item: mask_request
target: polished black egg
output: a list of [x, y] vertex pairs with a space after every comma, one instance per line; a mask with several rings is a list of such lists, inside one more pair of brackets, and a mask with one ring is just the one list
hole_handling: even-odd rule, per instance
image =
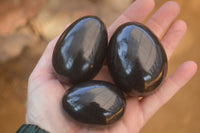
[[121, 118], [124, 112], [126, 104], [125, 98], [122, 92], [115, 86], [107, 82], [101, 81], [86, 81], [88, 82], [83, 82], [67, 90], [63, 98], [62, 103], [64, 109], [67, 113], [70, 116], [77, 121], [85, 124], [104, 125], [112, 124]]
[[54, 69], [58, 74], [60, 79], [65, 82], [74, 84], [80, 82], [89, 80], [95, 76], [103, 65], [104, 59], [106, 55], [107, 43], [108, 41], [106, 28], [102, 21], [98, 18], [94, 16], [87, 16], [81, 18], [77, 20], [68, 27], [62, 34], [58, 40], [54, 49], [52, 58], [52, 62]]
[[166, 54], [158, 39], [147, 27], [142, 24], [134, 22], [130, 22], [125, 24], [124, 24], [119, 27], [111, 38], [109, 45], [108, 52], [108, 67], [113, 79], [118, 87], [124, 91], [131, 95], [145, 96], [150, 94], [156, 90], [162, 82], [166, 75], [167, 69], [167, 59]]

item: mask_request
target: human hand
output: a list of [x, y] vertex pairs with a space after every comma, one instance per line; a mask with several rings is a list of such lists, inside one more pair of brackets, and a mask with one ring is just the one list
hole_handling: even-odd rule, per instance
[[[153, 114], [163, 105], [185, 84], [190, 80], [195, 73], [197, 68], [196, 64], [192, 61], [188, 61], [184, 63], [171, 75], [167, 78], [159, 89], [155, 93], [140, 100], [135, 97], [127, 97], [127, 104], [126, 109], [124, 115], [121, 120], [114, 124], [110, 126], [101, 128], [91, 127], [84, 126], [67, 118], [64, 113], [61, 104], [62, 98], [65, 92], [70, 86], [60, 83], [56, 77], [52, 65], [52, 55], [54, 47], [58, 38], [58, 37], [50, 42], [47, 47], [37, 65], [33, 71], [29, 79], [28, 88], [28, 98], [27, 105], [26, 124], [34, 124], [50, 132], [56, 133], [87, 132], [85, 133], [94, 132], [99, 132], [132, 133], [136, 133], [140, 131], [140, 130]], [[179, 6], [174, 2], [167, 2], [150, 18], [146, 24], [157, 36], [160, 40], [166, 52], [168, 59], [169, 59], [177, 45], [184, 35], [186, 31], [187, 27], [184, 21], [180, 20], [173, 21], [179, 13]], [[110, 37], [119, 25], [126, 22], [132, 21], [143, 22], [144, 20], [150, 13], [154, 7], [154, 0], [137, 0], [109, 27], [108, 31], [109, 37]], [[103, 67], [95, 79], [107, 81], [112, 82], [111, 78], [108, 71], [107, 66], [103, 66]], [[170, 28], [167, 30], [168, 26]]]

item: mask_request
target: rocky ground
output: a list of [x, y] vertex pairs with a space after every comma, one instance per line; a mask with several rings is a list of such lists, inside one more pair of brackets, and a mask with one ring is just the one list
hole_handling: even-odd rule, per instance
[[[26, 105], [27, 80], [29, 75], [34, 67], [46, 46], [48, 41], [52, 39], [62, 31], [65, 25], [84, 15], [98, 15], [105, 23], [108, 27], [134, 0], [56, 0], [0, 0], [0, 79], [0, 126], [1, 132], [7, 133], [14, 132], [24, 122], [24, 118]], [[151, 119], [141, 132], [144, 133], [170, 133], [178, 133], [176, 132], [186, 133], [191, 132], [196, 133], [200, 132], [199, 122], [200, 122], [199, 106], [200, 94], [199, 86], [200, 72], [198, 71], [197, 75], [166, 105]], [[200, 56], [199, 52], [200, 46], [198, 43], [200, 42], [200, 25], [199, 27], [200, 19], [200, 2], [196, 0], [192, 0], [188, 2], [181, 0], [176, 0], [181, 6], [182, 10], [179, 18], [186, 20], [188, 24], [188, 32], [181, 44], [176, 51], [169, 63], [169, 74], [184, 61], [189, 60], [193, 60], [200, 64]], [[156, 0], [156, 8], [167, 0]]]

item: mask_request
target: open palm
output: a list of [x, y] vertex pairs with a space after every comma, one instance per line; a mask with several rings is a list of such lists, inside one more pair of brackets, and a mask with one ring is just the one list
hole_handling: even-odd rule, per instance
[[[95, 133], [98, 132], [129, 133], [136, 133], [140, 131], [140, 130], [152, 115], [176, 93], [182, 86], [188, 82], [195, 73], [197, 68], [196, 64], [192, 61], [188, 61], [184, 63], [171, 75], [167, 78], [157, 92], [140, 100], [135, 97], [127, 97], [127, 105], [124, 116], [116, 123], [110, 126], [104, 127], [92, 127], [80, 124], [69, 118], [66, 115], [63, 111], [61, 103], [62, 98], [65, 92], [70, 86], [62, 84], [59, 81], [56, 77], [51, 63], [53, 50], [58, 37], [50, 42], [43, 54], [37, 65], [33, 71], [29, 79], [28, 90], [28, 96], [26, 120], [26, 124], [34, 124], [39, 126], [47, 131], [55, 133], [69, 133], [76, 132], [87, 133], [91, 132]], [[173, 21], [179, 13], [179, 6], [174, 2], [167, 2], [148, 20], [146, 24], [157, 36], [160, 40], [167, 54], [168, 60], [173, 52], [175, 48], [184, 35], [186, 31], [187, 27], [184, 21], [180, 20]], [[118, 26], [123, 23], [131, 21], [143, 22], [146, 17], [150, 14], [154, 7], [154, 0], [137, 0], [108, 28], [109, 38]], [[96, 79], [112, 82], [111, 78], [108, 71], [107, 66], [103, 66], [103, 67], [99, 73], [95, 78]], [[167, 27], [169, 29], [166, 31]]]

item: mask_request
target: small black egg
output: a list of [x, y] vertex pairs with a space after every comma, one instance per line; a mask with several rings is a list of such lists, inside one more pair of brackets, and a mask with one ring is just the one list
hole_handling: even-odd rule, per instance
[[98, 72], [102, 66], [106, 55], [107, 46], [108, 40], [106, 28], [104, 24], [98, 17], [92, 16], [86, 16], [77, 20], [68, 27], [62, 34], [58, 40], [54, 49], [52, 58], [52, 62], [54, 69], [59, 76], [61, 80], [67, 83], [71, 83], [74, 84], [92, 79]]
[[144, 25], [139, 23], [134, 22], [130, 22], [124, 24], [119, 27], [111, 38], [109, 45], [108, 52], [108, 64], [109, 70], [113, 79], [118, 87], [130, 95], [145, 96], [150, 94], [156, 90], [162, 82], [166, 75], [167, 71], [167, 57], [165, 52], [161, 44], [156, 36]]
[[102, 125], [108, 125], [113, 123], [120, 119], [123, 115], [125, 108], [126, 104], [125, 97], [121, 91], [115, 86], [107, 82], [94, 80], [92, 81], [83, 82], [67, 90], [63, 98], [62, 103], [64, 109], [72, 118], [81, 123], [87, 124]]

